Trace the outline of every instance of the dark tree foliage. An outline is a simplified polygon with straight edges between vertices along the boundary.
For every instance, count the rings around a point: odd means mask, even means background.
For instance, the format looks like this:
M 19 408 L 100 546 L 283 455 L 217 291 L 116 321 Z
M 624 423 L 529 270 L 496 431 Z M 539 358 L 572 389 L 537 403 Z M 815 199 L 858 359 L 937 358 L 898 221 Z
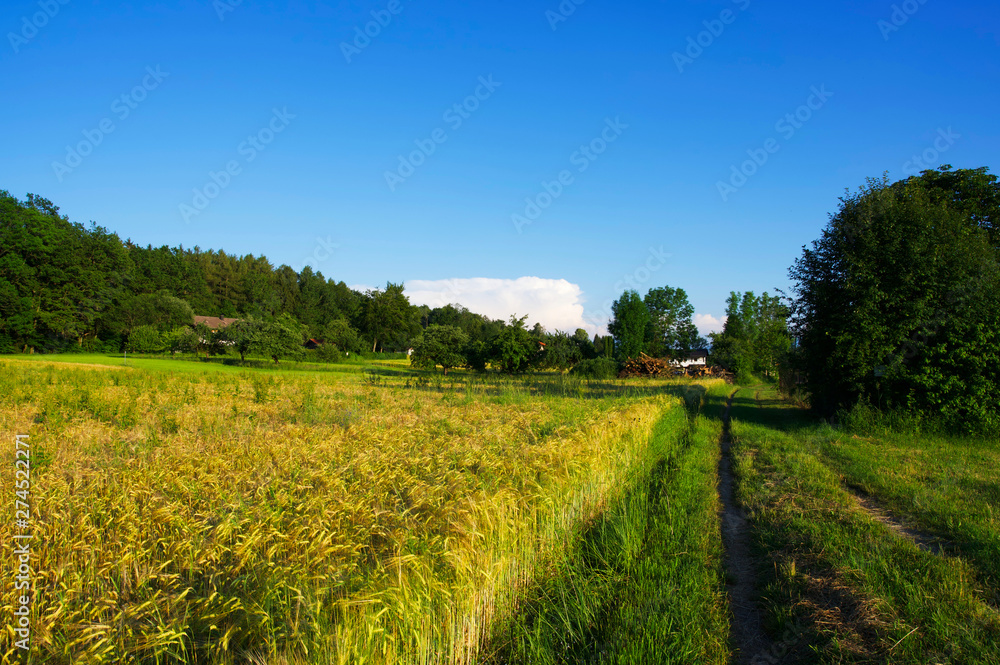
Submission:
M 509 322 L 492 338 L 489 353 L 489 360 L 492 367 L 500 372 L 508 374 L 521 373 L 527 371 L 537 364 L 540 354 L 538 341 L 525 327 L 526 317 L 517 318 L 516 315 L 512 315 Z
M 349 354 L 362 354 L 365 350 L 365 344 L 360 337 L 355 329 L 352 328 L 346 319 L 334 319 L 328 323 L 323 330 L 322 338 L 327 345 L 333 345 L 340 351 Z
M 58 208 L 45 199 L 29 194 L 27 202 L 22 203 L 4 191 L 0 191 L 0 334 L 0 350 L 12 351 L 33 348 L 55 350 L 72 342 L 82 345 L 86 338 L 96 336 L 99 316 L 113 302 L 133 266 L 118 236 L 94 225 L 87 229 L 58 214 Z
M 1000 217 L 1000 186 L 986 168 L 953 171 L 947 166 L 901 181 L 871 180 L 855 194 L 848 193 L 817 241 L 804 252 L 789 271 L 794 284 L 793 326 L 799 343 L 798 356 L 814 407 L 827 415 L 862 400 L 885 409 L 905 409 L 940 418 L 955 430 L 995 430 L 1000 423 L 1000 255 L 997 222 Z
M 364 297 L 343 283 L 329 280 L 307 266 L 299 274 L 286 265 L 275 269 L 265 257 L 236 256 L 220 251 L 163 247 L 141 247 L 93 224 L 88 227 L 68 221 L 49 200 L 30 194 L 23 202 L 0 190 L 0 352 L 27 351 L 63 351 L 72 349 L 124 349 L 134 329 L 152 326 L 161 336 L 164 348 L 181 350 L 178 326 L 190 325 L 193 314 L 232 317 L 251 317 L 271 322 L 286 314 L 307 325 L 311 336 L 320 337 L 329 323 L 346 319 L 359 334 L 371 336 L 361 315 Z M 145 348 L 158 347 L 145 329 L 133 342 Z M 405 326 L 394 335 L 403 343 L 411 328 Z
M 736 374 L 738 382 L 748 382 L 754 374 L 773 377 L 792 346 L 788 326 L 789 309 L 779 297 L 771 296 L 766 292 L 758 297 L 753 292 L 737 293 L 732 291 L 727 301 L 727 319 L 722 332 L 712 334 L 712 361 Z
M 371 290 L 366 293 L 362 308 L 362 320 L 364 328 L 372 342 L 372 353 L 379 348 L 391 347 L 398 350 L 403 347 L 411 336 L 418 332 L 412 328 L 416 322 L 409 317 L 410 305 L 402 284 L 394 284 L 389 282 L 384 290 L 380 289 Z
M 0 352 L 92 350 L 219 354 L 262 355 L 276 359 L 289 356 L 304 335 L 321 341 L 330 359 L 381 350 L 401 351 L 413 344 L 424 330 L 436 325 L 454 327 L 466 337 L 458 351 L 467 367 L 519 373 L 538 366 L 564 370 L 582 359 L 612 353 L 612 338 L 601 338 L 597 349 L 582 329 L 571 337 L 562 332 L 547 332 L 537 323 L 529 331 L 524 319 L 492 320 L 454 303 L 436 308 L 411 305 L 401 283 L 362 294 L 308 266 L 297 272 L 287 265 L 275 267 L 265 256 L 238 256 L 214 249 L 140 246 L 93 224 L 88 227 L 68 221 L 49 200 L 30 194 L 24 202 L 0 190 Z M 243 323 L 216 335 L 205 326 L 192 327 L 194 315 L 236 318 Z
M 543 369 L 568 370 L 583 359 L 583 352 L 578 339 L 558 330 L 557 332 L 544 335 L 540 341 L 545 344 L 544 351 L 540 353 L 538 366 Z M 586 339 L 586 331 L 583 335 Z
M 581 359 L 592 359 L 597 357 L 597 351 L 594 343 L 590 338 L 588 332 L 581 328 L 577 328 L 572 339 L 579 349 Z

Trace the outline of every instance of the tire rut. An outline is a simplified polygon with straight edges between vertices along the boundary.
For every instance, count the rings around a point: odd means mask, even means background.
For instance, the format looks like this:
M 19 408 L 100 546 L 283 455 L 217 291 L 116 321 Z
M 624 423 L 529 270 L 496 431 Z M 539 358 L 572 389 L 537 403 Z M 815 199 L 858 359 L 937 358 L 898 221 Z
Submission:
M 860 509 L 874 520 L 884 525 L 897 536 L 914 544 L 918 549 L 939 557 L 948 557 L 953 555 L 953 544 L 949 541 L 913 527 L 901 520 L 875 498 L 856 487 L 848 487 L 848 492 L 855 500 Z M 992 591 L 993 595 L 981 599 L 984 605 L 995 614 L 1000 615 L 1000 592 Z
M 736 653 L 733 662 L 739 665 L 750 664 L 756 655 L 766 652 L 772 645 L 763 629 L 761 611 L 755 599 L 756 587 L 756 577 L 754 561 L 750 551 L 749 526 L 745 515 L 736 502 L 732 456 L 729 412 L 735 392 L 729 396 L 723 416 L 723 432 L 720 440 L 721 454 L 718 469 L 719 486 L 718 491 L 722 509 L 722 531 L 728 577 L 727 588 L 732 619 L 731 641 Z
M 849 492 L 854 498 L 859 506 L 868 516 L 884 525 L 897 535 L 911 542 L 923 551 L 938 555 L 944 555 L 947 542 L 930 534 L 911 527 L 899 519 L 877 500 L 861 490 L 856 488 L 848 488 Z

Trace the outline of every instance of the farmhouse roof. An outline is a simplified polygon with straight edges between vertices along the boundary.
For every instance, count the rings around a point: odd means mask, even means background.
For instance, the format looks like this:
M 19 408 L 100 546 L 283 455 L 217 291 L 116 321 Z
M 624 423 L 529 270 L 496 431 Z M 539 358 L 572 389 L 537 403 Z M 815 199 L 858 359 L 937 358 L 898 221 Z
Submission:
M 708 350 L 704 349 L 695 349 L 690 352 L 688 359 L 694 359 L 706 357 L 708 356 Z
M 201 316 L 194 316 L 194 326 L 204 324 L 213 330 L 221 330 L 236 322 L 239 319 L 233 318 Z

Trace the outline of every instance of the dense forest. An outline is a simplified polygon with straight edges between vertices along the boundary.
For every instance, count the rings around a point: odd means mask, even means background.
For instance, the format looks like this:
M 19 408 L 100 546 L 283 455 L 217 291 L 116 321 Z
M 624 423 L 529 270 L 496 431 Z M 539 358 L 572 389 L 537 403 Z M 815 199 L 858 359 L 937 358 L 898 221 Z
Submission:
M 286 265 L 276 267 L 263 256 L 241 256 L 197 248 L 140 246 L 100 226 L 73 223 L 50 201 L 30 193 L 24 202 L 0 190 L 0 353 L 100 352 L 193 350 L 194 345 L 209 353 L 235 351 L 285 356 L 276 347 L 291 348 L 308 339 L 323 340 L 327 360 L 340 354 L 402 351 L 417 344 L 425 359 L 439 328 L 459 330 L 461 365 L 480 367 L 496 359 L 497 349 L 516 349 L 514 356 L 496 363 L 518 371 L 532 367 L 570 367 L 580 360 L 604 355 L 609 340 L 578 330 L 573 334 L 545 331 L 539 324 L 527 328 L 525 319 L 493 320 L 456 304 L 435 308 L 411 305 L 401 284 L 387 284 L 385 288 L 361 293 L 306 266 L 299 273 Z M 195 315 L 237 318 L 254 324 L 231 329 L 227 345 L 198 344 L 209 336 L 188 334 Z M 292 341 L 253 344 L 263 330 L 291 333 Z M 424 330 L 433 331 L 423 345 Z

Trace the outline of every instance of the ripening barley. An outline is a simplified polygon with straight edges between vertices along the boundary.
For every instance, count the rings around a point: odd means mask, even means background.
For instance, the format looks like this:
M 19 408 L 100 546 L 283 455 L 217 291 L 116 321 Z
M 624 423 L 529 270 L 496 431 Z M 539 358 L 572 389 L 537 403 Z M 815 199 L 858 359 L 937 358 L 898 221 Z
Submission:
M 513 384 L 439 390 L 366 385 L 357 377 L 258 377 L 248 374 L 167 375 L 112 368 L 72 368 L 6 360 L 0 363 L 0 431 L 5 441 L 26 433 L 32 442 L 32 648 L 43 663 L 189 662 L 208 663 L 470 663 L 488 626 L 502 616 L 539 566 L 557 551 L 565 533 L 600 510 L 639 463 L 644 441 L 664 408 L 679 408 L 670 397 L 580 399 L 581 384 L 559 387 L 555 396 L 533 395 L 531 385 Z M 0 522 L 3 560 L 11 561 L 12 523 Z M 15 600 L 14 589 L 5 585 L 0 604 L 9 617 Z M 7 631 L 0 646 L 7 659 L 13 653 L 13 634 Z M 4 445 L 3 468 L 13 468 L 13 446 Z

